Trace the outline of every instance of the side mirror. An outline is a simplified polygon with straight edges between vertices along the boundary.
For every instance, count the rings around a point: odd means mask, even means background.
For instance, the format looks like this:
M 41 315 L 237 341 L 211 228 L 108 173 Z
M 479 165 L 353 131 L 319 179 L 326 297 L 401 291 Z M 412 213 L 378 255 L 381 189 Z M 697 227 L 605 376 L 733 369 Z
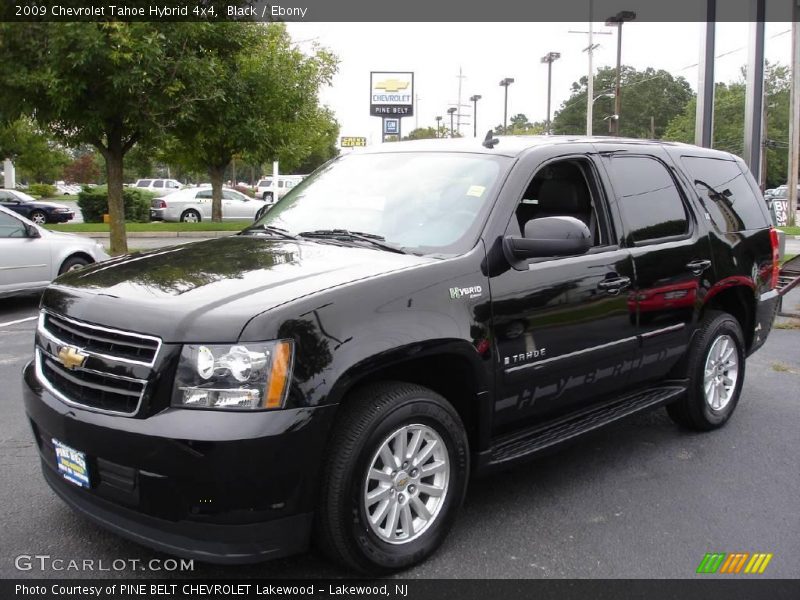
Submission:
M 35 226 L 26 224 L 25 226 L 26 236 L 29 238 L 40 238 L 41 234 Z
M 573 217 L 560 216 L 532 219 L 525 224 L 524 238 L 512 237 L 507 238 L 508 249 L 516 260 L 523 260 L 531 258 L 579 255 L 588 251 L 592 245 L 591 234 L 587 226 L 580 220 Z

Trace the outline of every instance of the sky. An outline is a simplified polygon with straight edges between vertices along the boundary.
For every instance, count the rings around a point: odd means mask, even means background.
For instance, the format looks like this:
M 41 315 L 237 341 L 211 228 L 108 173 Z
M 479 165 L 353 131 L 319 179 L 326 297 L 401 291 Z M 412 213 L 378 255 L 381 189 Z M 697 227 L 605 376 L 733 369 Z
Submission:
M 307 51 L 315 42 L 331 50 L 340 60 L 339 69 L 331 87 L 323 89 L 322 102 L 332 108 L 341 126 L 340 136 L 366 136 L 369 143 L 381 143 L 381 118 L 369 116 L 369 71 L 414 71 L 417 103 L 415 116 L 402 119 L 403 134 L 416 127 L 435 126 L 437 114 L 448 120 L 446 110 L 457 103 L 459 67 L 466 78 L 462 80 L 462 104 L 468 104 L 469 95 L 480 94 L 477 123 L 480 136 L 503 121 L 503 89 L 498 82 L 505 77 L 514 77 L 516 82 L 509 87 L 509 117 L 523 112 L 530 121 L 544 121 L 546 117 L 547 93 L 547 66 L 539 60 L 550 51 L 561 52 L 561 58 L 553 64 L 552 99 L 553 113 L 569 97 L 572 83 L 588 73 L 588 56 L 581 50 L 588 45 L 588 35 L 568 33 L 574 31 L 588 31 L 588 22 L 568 23 L 289 23 L 288 28 L 294 42 Z M 696 91 L 701 32 L 705 23 L 658 23 L 633 21 L 623 26 L 622 62 L 638 69 L 651 67 L 684 76 Z M 717 23 L 715 70 L 718 83 L 740 79 L 740 68 L 747 63 L 748 23 Z M 791 53 L 791 23 L 766 23 L 765 57 L 769 61 L 789 65 Z M 617 31 L 599 22 L 594 25 L 594 32 L 608 31 L 611 35 L 595 35 L 595 41 L 601 45 L 594 53 L 595 69 L 616 65 Z M 472 135 L 471 106 L 463 108 L 462 135 Z

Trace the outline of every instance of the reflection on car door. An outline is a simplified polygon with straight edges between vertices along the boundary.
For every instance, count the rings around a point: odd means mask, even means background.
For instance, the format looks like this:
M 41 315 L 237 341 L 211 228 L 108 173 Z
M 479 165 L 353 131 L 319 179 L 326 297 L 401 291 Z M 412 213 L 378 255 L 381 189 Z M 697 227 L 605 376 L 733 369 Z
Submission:
M 604 191 L 600 185 L 594 160 L 584 154 L 562 157 L 539 168 L 529 183 L 508 226 L 506 235 L 520 236 L 528 220 L 551 216 L 569 216 L 582 220 L 592 232 L 593 246 L 585 255 L 530 260 L 524 270 L 511 269 L 491 278 L 494 319 L 494 336 L 498 349 L 499 373 L 495 420 L 496 428 L 503 429 L 520 423 L 520 419 L 549 418 L 577 409 L 612 395 L 625 387 L 637 345 L 635 320 L 631 318 L 626 292 L 634 276 L 631 252 L 619 246 L 608 215 Z
M 241 196 L 229 190 L 223 190 L 222 211 L 224 221 L 225 220 L 247 219 L 252 220 L 254 216 L 253 205 L 247 201 L 244 201 Z
M 5 213 L 0 212 L 0 293 L 15 290 L 44 287 L 50 282 L 52 273 L 50 244 L 44 239 L 27 237 L 25 225 L 22 221 Z

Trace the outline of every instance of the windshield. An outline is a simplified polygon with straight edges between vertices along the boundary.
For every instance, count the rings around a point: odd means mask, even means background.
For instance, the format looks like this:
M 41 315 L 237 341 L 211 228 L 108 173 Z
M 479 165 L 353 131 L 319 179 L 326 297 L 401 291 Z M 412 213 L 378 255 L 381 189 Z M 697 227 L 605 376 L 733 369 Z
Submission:
M 497 187 L 500 176 L 511 160 L 505 157 L 460 153 L 381 153 L 345 156 L 326 165 L 294 187 L 252 227 L 255 231 L 260 225 L 278 228 L 294 235 L 310 232 L 342 230 L 378 236 L 393 245 L 417 253 L 455 254 L 469 250 L 474 244 Z
M 23 192 L 17 191 L 15 193 L 19 199 L 24 201 L 27 202 L 36 202 L 35 198 Z

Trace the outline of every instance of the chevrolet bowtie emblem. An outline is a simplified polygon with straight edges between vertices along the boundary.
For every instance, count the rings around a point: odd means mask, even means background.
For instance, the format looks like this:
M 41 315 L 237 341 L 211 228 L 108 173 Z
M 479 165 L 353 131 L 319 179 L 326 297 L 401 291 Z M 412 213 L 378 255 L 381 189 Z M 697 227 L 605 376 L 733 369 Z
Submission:
M 389 93 L 397 92 L 401 90 L 405 90 L 409 85 L 409 81 L 402 81 L 395 79 L 389 79 L 375 84 L 375 89 L 381 89 Z
M 62 346 L 58 353 L 58 358 L 63 366 L 71 370 L 83 365 L 88 355 L 71 346 Z

